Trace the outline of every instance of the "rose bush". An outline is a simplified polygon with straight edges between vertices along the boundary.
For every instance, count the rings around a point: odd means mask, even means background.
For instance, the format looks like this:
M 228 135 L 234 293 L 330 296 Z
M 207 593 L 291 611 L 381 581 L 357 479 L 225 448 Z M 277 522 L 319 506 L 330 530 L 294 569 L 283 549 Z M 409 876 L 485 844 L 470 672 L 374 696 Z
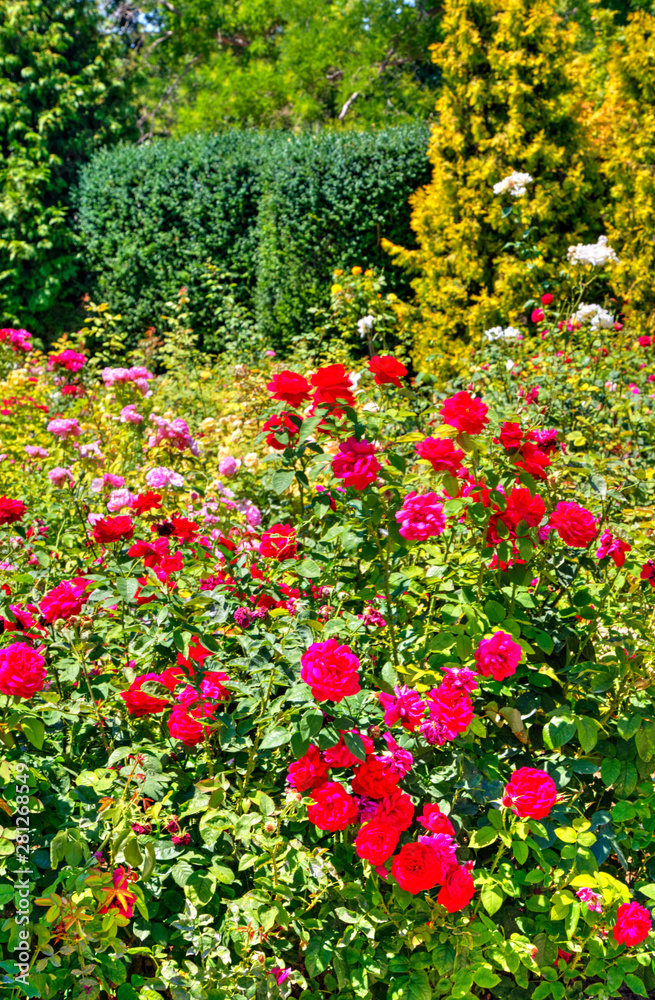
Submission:
M 0 831 L 0 888 L 7 918 L 0 931 L 4 986 L 26 993 L 12 958 L 18 935 L 12 873 L 28 869 L 32 900 L 28 996 L 132 1000 L 216 1000 L 242 996 L 401 1000 L 618 996 L 622 988 L 644 997 L 655 985 L 651 908 L 655 899 L 655 700 L 653 696 L 655 355 L 628 332 L 571 320 L 572 307 L 544 295 L 538 330 L 484 339 L 461 378 L 444 385 L 386 353 L 354 367 L 346 355 L 311 369 L 264 355 L 258 368 L 196 356 L 160 377 L 146 353 L 89 359 L 83 338 L 57 343 L 49 359 L 4 339 L 2 402 L 0 720 L 3 825 Z M 27 834 L 9 816 L 30 806 L 29 851 Z

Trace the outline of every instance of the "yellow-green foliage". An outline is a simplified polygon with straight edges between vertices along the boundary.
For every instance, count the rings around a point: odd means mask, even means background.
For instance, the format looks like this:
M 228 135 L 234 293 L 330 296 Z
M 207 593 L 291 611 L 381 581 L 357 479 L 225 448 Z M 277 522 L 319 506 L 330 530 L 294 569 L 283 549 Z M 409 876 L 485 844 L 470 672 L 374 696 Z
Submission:
M 628 297 L 628 310 L 633 328 L 655 330 L 655 287 L 652 279 L 655 266 L 655 244 L 653 240 L 655 221 L 655 18 L 645 11 L 632 15 L 622 37 L 612 47 L 605 102 L 600 110 L 604 120 L 607 158 L 603 168 L 611 184 L 612 223 L 608 230 L 610 240 L 619 252 L 620 262 L 613 272 L 614 285 Z
M 568 70 L 574 56 L 575 28 L 564 26 L 549 0 L 446 0 L 444 11 L 444 42 L 433 47 L 433 58 L 443 73 L 443 88 L 437 104 L 438 122 L 433 128 L 428 152 L 434 169 L 432 181 L 414 195 L 412 225 L 420 248 L 411 251 L 388 245 L 397 262 L 414 271 L 417 308 L 406 312 L 416 331 L 415 346 L 417 361 L 423 362 L 455 337 L 466 340 L 497 323 L 505 323 L 522 310 L 526 299 L 557 270 L 569 244 L 599 235 L 600 175 L 577 115 L 577 92 Z M 523 198 L 493 194 L 493 185 L 514 171 L 527 172 L 534 178 Z

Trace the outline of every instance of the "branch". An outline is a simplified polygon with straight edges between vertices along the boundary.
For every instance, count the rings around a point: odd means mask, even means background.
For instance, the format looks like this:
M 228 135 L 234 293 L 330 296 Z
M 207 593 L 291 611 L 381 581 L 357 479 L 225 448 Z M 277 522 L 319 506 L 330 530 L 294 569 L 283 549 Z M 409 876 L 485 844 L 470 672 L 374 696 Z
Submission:
M 170 85 L 154 109 L 150 112 L 144 112 L 136 122 L 140 132 L 143 125 L 150 120 L 150 127 L 149 131 L 140 135 L 139 144 L 153 138 L 155 118 L 157 114 L 172 95 L 179 84 L 190 71 L 195 64 L 203 57 L 197 53 L 187 64 Z
M 360 96 L 361 96 L 360 92 L 354 92 L 348 99 L 343 106 L 339 115 L 338 116 L 338 120 L 341 121 L 344 119 L 352 103 Z

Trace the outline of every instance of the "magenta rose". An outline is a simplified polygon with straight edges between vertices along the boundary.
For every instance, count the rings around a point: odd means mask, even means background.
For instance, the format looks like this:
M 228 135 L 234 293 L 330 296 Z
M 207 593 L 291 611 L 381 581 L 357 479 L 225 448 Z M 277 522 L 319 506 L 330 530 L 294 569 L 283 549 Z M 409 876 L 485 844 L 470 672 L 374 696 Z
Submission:
M 360 664 L 358 659 L 347 645 L 341 645 L 333 638 L 321 643 L 313 643 L 301 659 L 301 679 L 310 685 L 314 697 L 319 701 L 327 701 L 340 702 L 343 698 L 357 693 L 360 689 L 359 676 L 358 672 Z

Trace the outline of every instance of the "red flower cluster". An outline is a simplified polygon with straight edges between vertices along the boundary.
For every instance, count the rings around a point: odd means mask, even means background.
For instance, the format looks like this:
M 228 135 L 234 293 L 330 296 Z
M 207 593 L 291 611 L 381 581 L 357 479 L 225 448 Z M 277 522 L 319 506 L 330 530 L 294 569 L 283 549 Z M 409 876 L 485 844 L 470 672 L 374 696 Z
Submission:
M 138 718 L 151 714 L 157 714 L 169 706 L 171 698 L 146 693 L 141 689 L 146 682 L 156 683 L 168 689 L 172 695 L 179 680 L 181 671 L 176 672 L 175 668 L 170 668 L 161 674 L 153 673 L 147 673 L 136 678 L 127 690 L 120 693 L 120 697 L 124 700 L 130 715 Z
M 632 546 L 607 530 L 602 535 L 600 541 L 600 546 L 597 552 L 597 558 L 601 560 L 606 557 L 610 557 L 618 568 L 624 565 L 627 552 L 631 551 Z
M 263 533 L 260 544 L 260 552 L 264 557 L 281 561 L 292 558 L 296 555 L 297 545 L 296 532 L 292 525 L 278 523 L 273 525 L 270 529 Z
M 311 379 L 311 385 L 304 376 L 289 370 L 284 370 L 275 374 L 267 387 L 273 398 L 296 408 L 312 399 L 312 412 L 319 408 L 329 409 L 336 417 L 341 414 L 341 405 L 353 406 L 355 402 L 352 383 L 348 373 L 342 364 L 332 364 L 318 369 Z
M 498 631 L 490 639 L 482 639 L 475 653 L 475 659 L 478 671 L 482 675 L 487 677 L 492 676 L 495 681 L 501 681 L 514 674 L 522 655 L 521 646 L 506 632 Z
M 108 544 L 122 540 L 129 540 L 133 537 L 134 526 L 130 517 L 125 515 L 114 517 L 109 517 L 98 520 L 93 527 L 93 536 L 95 541 L 101 544 Z
M 469 694 L 478 685 L 475 676 L 471 671 L 464 669 L 459 671 L 447 670 L 443 683 L 429 693 L 426 699 L 430 717 L 420 725 L 420 731 L 426 741 L 433 745 L 442 745 L 446 742 L 454 740 L 459 734 L 464 732 L 473 720 L 474 713 Z
M 401 387 L 400 378 L 407 374 L 407 368 L 395 358 L 389 355 L 381 356 L 375 355 L 368 361 L 369 369 L 374 376 L 375 383 L 380 386 L 386 384 L 392 384 L 397 387 Z
M 332 461 L 332 469 L 335 476 L 343 479 L 345 486 L 354 488 L 360 491 L 365 489 L 369 484 L 375 480 L 381 468 L 380 464 L 375 456 L 375 447 L 364 439 L 358 440 L 352 437 L 340 444 L 340 450 Z
M 471 435 L 478 435 L 489 422 L 487 405 L 483 403 L 481 399 L 471 397 L 467 391 L 461 391 L 444 401 L 440 412 L 444 422 L 454 427 L 461 432 L 465 432 Z
M 12 524 L 20 521 L 26 512 L 27 508 L 23 502 L 4 496 L 0 496 L 0 526 Z
M 46 673 L 44 657 L 27 643 L 19 642 L 10 644 L 0 651 L 0 693 L 10 696 L 15 696 L 26 699 L 31 697 L 45 686 Z
M 567 545 L 577 548 L 586 548 L 596 538 L 598 531 L 597 523 L 593 515 L 585 508 L 573 502 L 561 501 L 557 505 L 549 520 L 550 525 L 554 528 L 559 536 Z
M 267 432 L 266 441 L 267 445 L 275 450 L 282 451 L 286 448 L 294 445 L 294 438 L 298 437 L 300 426 L 302 419 L 298 414 L 291 414 L 283 411 L 279 414 L 271 416 L 263 425 L 262 431 Z M 282 435 L 286 436 L 286 441 L 279 439 Z
M 636 902 L 621 904 L 618 909 L 617 920 L 612 932 L 615 941 L 619 944 L 624 944 L 629 947 L 634 946 L 647 938 L 652 928 L 652 919 L 648 910 Z
M 337 639 L 332 638 L 322 643 L 313 643 L 301 658 L 301 679 L 310 685 L 313 697 L 320 701 L 340 702 L 344 698 L 355 694 L 360 690 L 359 673 L 360 662 L 348 645 L 340 645 Z
M 428 437 L 423 441 L 416 444 L 416 451 L 420 458 L 429 461 L 435 472 L 445 472 L 453 476 L 461 475 L 463 471 L 461 463 L 464 457 L 464 452 L 456 447 L 451 438 L 436 438 Z
M 130 501 L 130 508 L 138 515 L 142 514 L 154 509 L 158 509 L 162 506 L 161 502 L 162 498 L 161 494 L 156 493 L 152 491 L 148 491 L 145 493 L 139 494 Z
M 532 768 L 522 767 L 514 772 L 505 788 L 502 803 L 516 813 L 519 817 L 540 820 L 548 815 L 557 798 L 557 790 L 552 778 L 544 771 Z
M 501 426 L 499 437 L 494 440 L 502 445 L 510 454 L 516 466 L 536 478 L 543 480 L 547 478 L 546 469 L 552 464 L 548 454 L 558 447 L 556 430 L 537 431 L 533 430 L 524 431 L 518 423 L 504 421 Z
M 73 580 L 62 582 L 52 590 L 46 593 L 40 603 L 40 610 L 47 623 L 51 623 L 59 619 L 67 619 L 80 613 L 86 600 L 85 593 L 86 580 Z

